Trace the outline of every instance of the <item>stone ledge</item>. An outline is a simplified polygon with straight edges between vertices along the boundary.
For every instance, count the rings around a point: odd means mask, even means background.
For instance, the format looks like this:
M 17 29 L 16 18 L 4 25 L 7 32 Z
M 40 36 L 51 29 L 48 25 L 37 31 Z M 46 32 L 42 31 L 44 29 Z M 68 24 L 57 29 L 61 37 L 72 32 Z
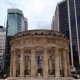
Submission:
M 31 78 L 27 77 L 23 78 L 17 77 L 13 77 L 11 78 L 7 78 L 7 80 L 75 80 L 72 78 L 61 77 L 57 78 L 53 77 L 54 78 L 44 78 L 46 79 L 42 78 Z

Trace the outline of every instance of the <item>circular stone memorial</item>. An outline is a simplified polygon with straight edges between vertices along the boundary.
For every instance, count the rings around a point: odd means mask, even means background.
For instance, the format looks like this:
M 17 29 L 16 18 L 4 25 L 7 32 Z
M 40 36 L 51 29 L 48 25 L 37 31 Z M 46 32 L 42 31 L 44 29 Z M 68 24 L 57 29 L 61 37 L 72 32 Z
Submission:
M 42 80 L 70 80 L 70 70 L 69 53 L 69 41 L 66 37 L 65 35 L 60 32 L 55 31 L 51 30 L 29 30 L 25 31 L 18 33 L 14 35 L 10 42 L 11 46 L 11 54 L 10 71 L 10 78 L 9 76 L 8 80 L 38 80 L 40 77 L 41 79 Z

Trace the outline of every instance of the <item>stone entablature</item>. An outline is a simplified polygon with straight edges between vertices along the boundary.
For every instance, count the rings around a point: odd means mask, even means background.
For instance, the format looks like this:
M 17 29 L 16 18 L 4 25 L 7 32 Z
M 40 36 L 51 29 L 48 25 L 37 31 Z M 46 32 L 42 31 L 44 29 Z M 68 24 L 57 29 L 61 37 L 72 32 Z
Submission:
M 61 33 L 56 31 L 48 30 L 28 30 L 30 31 L 25 31 L 17 34 L 15 35 L 14 36 L 11 41 L 11 45 L 13 45 L 13 47 L 17 47 L 18 48 L 23 45 L 24 47 L 33 46 L 33 44 L 36 48 L 37 44 L 39 46 L 43 46 L 45 43 L 45 46 L 49 47 L 47 46 L 51 47 L 49 46 L 53 47 L 51 46 L 57 46 L 61 48 L 61 47 L 64 48 L 64 46 L 67 50 L 69 43 L 69 41 L 65 39 L 68 39 L 65 37 L 66 36 Z
M 37 56 L 42 56 L 42 62 L 41 66 L 43 71 L 42 70 L 42 74 L 43 78 L 48 78 L 51 74 L 55 76 L 56 77 L 61 77 L 59 76 L 68 77 L 70 76 L 70 72 L 68 71 L 70 71 L 69 56 L 69 42 L 67 38 L 66 40 L 66 38 L 62 33 L 53 31 L 51 30 L 29 30 L 27 31 L 26 31 L 19 33 L 15 35 L 14 36 L 11 41 L 10 43 L 11 45 L 11 58 L 10 75 L 12 77 L 16 77 L 17 73 L 16 72 L 18 68 L 16 67 L 19 65 L 18 62 L 18 54 L 20 57 L 20 75 L 18 76 L 23 77 L 25 76 L 25 56 L 27 56 L 27 60 L 28 60 L 26 64 L 27 64 L 27 70 L 29 74 L 30 75 L 32 76 L 30 77 L 36 77 L 37 73 L 37 66 L 38 68 L 37 60 Z
M 33 36 L 38 35 L 41 36 L 39 35 L 44 36 L 52 36 L 56 37 L 67 38 L 63 33 L 57 31 L 49 30 L 26 30 L 28 31 L 21 32 L 17 34 L 14 35 L 13 40 L 15 38 L 19 38 L 27 36 Z

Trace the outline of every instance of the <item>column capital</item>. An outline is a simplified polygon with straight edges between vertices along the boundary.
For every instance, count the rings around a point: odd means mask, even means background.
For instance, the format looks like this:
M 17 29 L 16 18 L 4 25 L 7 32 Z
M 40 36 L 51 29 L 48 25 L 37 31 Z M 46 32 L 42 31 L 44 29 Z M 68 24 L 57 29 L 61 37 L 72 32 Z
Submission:
M 20 48 L 21 54 L 25 54 L 25 48 Z
M 54 50 L 55 56 L 57 56 L 61 53 L 59 53 L 59 48 L 55 47 Z
M 55 50 L 59 50 L 59 48 L 57 47 L 52 48 Z
M 61 48 L 62 51 L 66 50 L 64 51 L 69 51 L 69 50 L 65 48 Z
M 12 51 L 17 52 L 18 52 L 18 49 L 15 49 Z
M 32 46 L 31 51 L 35 51 L 35 47 L 33 47 Z
M 36 49 L 36 47 L 31 47 L 31 49 Z
M 18 54 L 18 50 L 15 49 L 13 53 L 14 53 L 14 56 L 17 56 Z
M 10 50 L 10 53 L 13 53 L 14 51 L 15 50 Z
M 25 48 L 21 47 L 23 48 L 20 48 L 20 50 L 24 50 L 25 52 Z
M 48 49 L 48 47 L 43 47 L 44 49 Z
M 71 52 L 68 50 L 67 50 L 66 49 L 67 53 Z

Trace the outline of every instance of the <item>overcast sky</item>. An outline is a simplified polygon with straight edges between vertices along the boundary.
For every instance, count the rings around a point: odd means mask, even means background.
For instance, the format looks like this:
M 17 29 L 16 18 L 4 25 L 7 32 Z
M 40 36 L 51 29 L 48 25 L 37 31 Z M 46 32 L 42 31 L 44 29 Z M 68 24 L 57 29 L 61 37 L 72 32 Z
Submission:
M 25 17 L 28 18 L 28 29 L 50 29 L 51 28 L 51 24 L 52 18 L 54 14 L 56 6 L 58 2 L 63 1 L 61 0 L 0 0 L 0 25 L 2 25 L 3 27 L 4 23 L 5 21 L 6 23 L 7 9 L 12 8 L 17 8 L 23 11 Z

